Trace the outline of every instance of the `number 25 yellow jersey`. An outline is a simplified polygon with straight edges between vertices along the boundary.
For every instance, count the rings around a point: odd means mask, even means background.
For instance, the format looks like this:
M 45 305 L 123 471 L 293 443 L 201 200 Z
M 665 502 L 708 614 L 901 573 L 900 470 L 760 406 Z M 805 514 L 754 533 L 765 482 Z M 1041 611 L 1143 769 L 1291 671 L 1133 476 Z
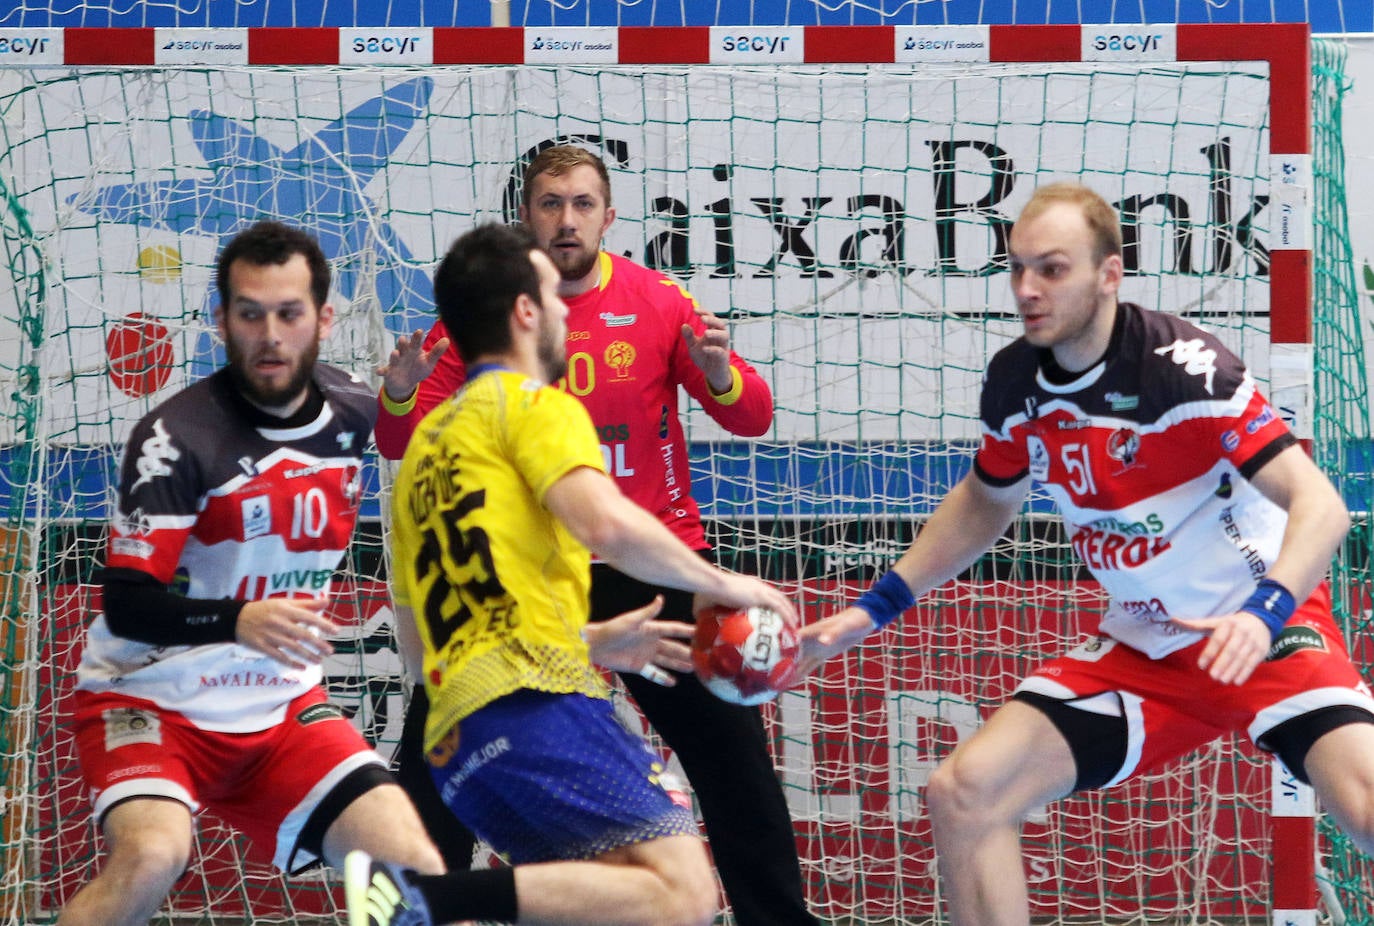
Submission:
M 573 397 L 518 373 L 497 369 L 477 376 L 423 419 L 409 443 L 395 483 L 392 501 L 392 583 L 396 603 L 412 608 L 424 648 L 424 683 L 431 704 L 424 743 L 428 750 L 457 722 L 485 704 L 520 689 L 607 696 L 604 680 L 591 663 L 581 633 L 589 613 L 590 554 L 543 505 L 544 493 L 563 476 L 582 465 L 605 472 L 596 432 L 584 407 Z

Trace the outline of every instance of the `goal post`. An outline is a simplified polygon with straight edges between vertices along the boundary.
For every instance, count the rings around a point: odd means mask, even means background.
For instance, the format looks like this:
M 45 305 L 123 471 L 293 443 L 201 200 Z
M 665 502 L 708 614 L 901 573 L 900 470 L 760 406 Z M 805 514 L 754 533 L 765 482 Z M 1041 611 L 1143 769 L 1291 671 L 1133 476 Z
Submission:
M 75 770 L 66 710 L 81 629 L 98 603 L 96 579 L 117 460 L 133 421 L 221 360 L 212 325 L 214 256 L 230 234 L 257 218 L 284 218 L 319 234 L 335 271 L 336 326 L 323 358 L 368 376 L 401 334 L 434 321 L 429 275 L 451 239 L 477 222 L 513 217 L 522 160 L 557 140 L 591 146 L 608 160 L 617 215 L 606 246 L 673 274 L 707 307 L 730 320 L 733 346 L 770 380 L 777 407 L 774 429 L 760 441 L 738 441 L 687 406 L 693 486 L 723 562 L 782 583 L 813 620 L 852 599 L 900 550 L 970 462 L 978 435 L 977 392 L 986 359 L 1019 332 L 1005 272 L 1007 228 L 1036 183 L 1079 178 L 1121 211 L 1127 244 L 1124 298 L 1200 320 L 1240 352 L 1319 461 L 1327 438 L 1313 343 L 1313 263 L 1341 256 L 1313 249 L 1314 178 L 1328 178 L 1340 133 L 1312 133 L 1311 42 L 1305 25 L 739 27 L 14 30 L 24 55 L 0 69 L 0 179 L 8 275 L 0 275 L 0 501 L 21 563 L 0 669 L 10 681 L 0 787 L 31 827 L 5 827 L 0 918 L 44 923 L 98 865 L 98 847 Z M 943 917 L 921 789 L 931 769 L 1039 661 L 1089 633 L 1103 601 L 1076 561 L 1044 495 L 1036 493 L 1007 536 L 969 573 L 926 598 L 898 624 L 767 709 L 813 909 L 829 921 L 928 923 Z M 1025 824 L 1033 915 L 1041 922 L 1316 923 L 1314 807 L 1247 744 L 1228 738 L 1158 775 L 1055 804 Z M 350 629 L 326 667 L 330 691 L 386 753 L 398 736 L 404 694 L 386 587 L 384 511 L 390 468 L 370 458 L 359 539 L 338 578 L 335 616 Z M 243 841 L 207 816 L 195 861 L 168 909 L 191 922 L 211 914 L 279 924 L 337 916 L 338 892 L 328 875 L 286 881 L 245 856 Z M 595 389 L 598 363 L 571 344 L 570 389 Z M 1362 370 L 1341 370 L 1341 406 L 1368 406 Z M 1348 924 L 1374 904 L 1345 886 Z M 1359 338 L 1359 316 L 1321 321 Z M 602 435 L 613 468 L 618 436 Z

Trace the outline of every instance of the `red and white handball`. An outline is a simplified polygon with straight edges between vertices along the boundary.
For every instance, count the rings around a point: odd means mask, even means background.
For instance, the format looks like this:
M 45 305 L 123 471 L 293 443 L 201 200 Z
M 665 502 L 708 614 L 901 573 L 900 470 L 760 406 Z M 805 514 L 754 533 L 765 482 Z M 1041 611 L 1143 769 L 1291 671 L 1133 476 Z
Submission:
M 772 699 L 793 684 L 801 646 L 796 626 L 772 610 L 758 607 L 739 609 L 716 606 L 697 613 L 692 646 L 692 657 L 696 675 L 707 689 L 723 700 L 734 704 L 755 705 Z

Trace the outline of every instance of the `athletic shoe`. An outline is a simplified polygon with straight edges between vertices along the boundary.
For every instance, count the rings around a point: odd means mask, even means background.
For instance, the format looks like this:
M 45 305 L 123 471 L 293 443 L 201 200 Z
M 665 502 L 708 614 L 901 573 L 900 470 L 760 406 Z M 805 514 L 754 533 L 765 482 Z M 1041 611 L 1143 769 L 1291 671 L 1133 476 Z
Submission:
M 432 926 L 426 901 L 418 889 L 408 881 L 401 868 L 373 859 L 362 850 L 354 850 L 346 855 L 344 867 L 344 886 L 348 926 Z

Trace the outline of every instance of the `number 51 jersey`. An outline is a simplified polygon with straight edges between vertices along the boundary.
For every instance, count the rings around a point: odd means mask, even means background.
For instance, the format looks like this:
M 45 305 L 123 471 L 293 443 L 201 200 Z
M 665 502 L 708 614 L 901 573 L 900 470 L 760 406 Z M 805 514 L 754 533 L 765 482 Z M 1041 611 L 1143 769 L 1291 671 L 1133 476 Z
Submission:
M 1074 551 L 1109 594 L 1110 602 L 1100 630 L 1156 658 L 1188 645 L 1200 637 L 1169 622 L 1174 617 L 1204 617 L 1232 613 L 1246 600 L 1278 554 L 1287 514 L 1261 494 L 1249 480 L 1264 464 L 1296 441 L 1237 357 L 1211 335 L 1180 318 L 1122 302 L 1106 356 L 1089 370 L 1071 375 L 1054 365 L 1051 352 L 1019 339 L 994 356 L 983 384 L 981 413 L 984 436 L 974 464 L 980 477 L 991 485 L 1009 485 L 1029 475 L 1056 501 Z

